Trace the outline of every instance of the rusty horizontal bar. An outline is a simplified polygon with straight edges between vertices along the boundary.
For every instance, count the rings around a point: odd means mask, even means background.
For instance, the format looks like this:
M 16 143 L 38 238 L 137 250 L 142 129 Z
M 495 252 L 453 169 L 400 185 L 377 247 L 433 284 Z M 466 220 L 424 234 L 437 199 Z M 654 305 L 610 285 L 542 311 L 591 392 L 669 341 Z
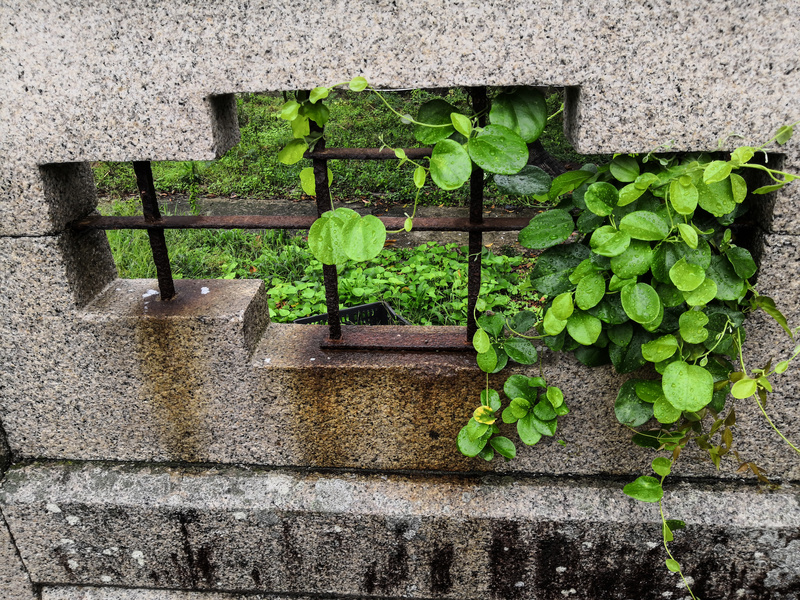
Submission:
M 212 216 L 163 216 L 160 220 L 147 222 L 142 216 L 119 217 L 113 216 L 98 216 L 92 215 L 75 222 L 71 226 L 77 229 L 100 229 L 105 230 L 128 229 L 308 229 L 316 219 L 315 216 L 226 215 Z M 419 231 L 517 231 L 526 227 L 531 219 L 515 217 L 501 217 L 489 218 L 480 223 L 471 223 L 469 218 L 421 217 L 414 219 L 413 228 Z M 389 230 L 399 230 L 403 228 L 405 217 L 379 217 Z
M 333 159 L 356 160 L 388 160 L 397 159 L 394 150 L 390 148 L 330 148 L 305 153 L 305 158 L 328 160 Z M 432 148 L 407 148 L 403 150 L 409 159 L 416 160 L 431 156 Z
M 467 327 L 457 328 L 457 331 L 427 332 L 404 331 L 400 334 L 395 326 L 387 331 L 379 327 L 342 326 L 343 332 L 341 338 L 335 340 L 327 338 L 322 341 L 320 345 L 321 349 L 331 349 L 373 351 L 398 350 L 407 351 L 422 351 L 465 352 L 474 351 L 472 344 L 467 341 Z

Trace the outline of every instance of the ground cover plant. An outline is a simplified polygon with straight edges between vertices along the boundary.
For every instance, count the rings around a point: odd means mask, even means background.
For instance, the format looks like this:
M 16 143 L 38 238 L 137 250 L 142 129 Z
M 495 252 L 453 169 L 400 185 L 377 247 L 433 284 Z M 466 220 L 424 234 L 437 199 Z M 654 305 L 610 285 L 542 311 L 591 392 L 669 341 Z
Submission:
M 745 314 L 759 309 L 767 313 L 793 338 L 795 334 L 773 300 L 760 294 L 751 281 L 757 266 L 748 250 L 734 243 L 730 227 L 745 210 L 748 194 L 770 194 L 798 177 L 754 160 L 770 143 L 785 144 L 793 133 L 793 125 L 783 127 L 761 147 L 741 146 L 729 153 L 618 155 L 605 165 L 588 164 L 554 178 L 529 163 L 528 146 L 540 136 L 548 119 L 545 97 L 536 89 L 518 87 L 495 92 L 488 110 L 473 112 L 440 99 L 429 100 L 415 115 L 396 113 L 401 121 L 412 126 L 417 141 L 434 146 L 429 160 L 411 161 L 401 149 L 394 148 L 401 165 L 410 163 L 418 199 L 429 178 L 443 190 L 461 189 L 476 167 L 494 175 L 494 184 L 509 194 L 520 192 L 556 206 L 534 217 L 518 238 L 523 247 L 543 251 L 531 275 L 531 285 L 548 298 L 543 316 L 527 311 L 499 314 L 480 300 L 477 307 L 479 329 L 473 339 L 478 365 L 488 376 L 477 407 L 456 441 L 461 453 L 490 461 L 498 454 L 508 460 L 516 456 L 515 442 L 501 434 L 498 421 L 514 426 L 522 444 L 533 445 L 555 434 L 559 418 L 569 413 L 563 393 L 539 376 L 510 375 L 500 392 L 490 388 L 488 375 L 503 370 L 510 361 L 530 366 L 539 360 L 534 341 L 541 341 L 554 351 L 570 351 L 586 366 L 612 365 L 619 373 L 632 373 L 650 365 L 648 376 L 628 379 L 619 390 L 614 409 L 616 420 L 633 431 L 632 443 L 661 453 L 651 464 L 656 477 L 644 475 L 624 487 L 624 493 L 637 500 L 659 504 L 667 569 L 679 574 L 691 596 L 696 598 L 668 544 L 685 523 L 666 519 L 663 503 L 664 483 L 687 444 L 696 445 L 718 469 L 724 456 L 735 457 L 739 472 L 749 471 L 767 481 L 754 462 L 740 458 L 734 447 L 736 413 L 727 398 L 751 399 L 778 436 L 800 453 L 770 419 L 765 407 L 774 382 L 800 353 L 800 346 L 779 362 L 748 370 L 743 352 Z M 347 260 L 368 261 L 381 249 L 387 232 L 378 218 L 333 206 L 310 228 L 310 249 L 322 263 L 341 265 Z M 280 115 L 291 123 L 294 137 L 278 155 L 285 164 L 297 164 L 318 141 L 330 115 L 323 103 L 333 88 L 319 87 L 284 103 Z M 363 77 L 339 85 L 381 96 Z M 769 183 L 754 186 L 742 174 L 755 172 Z M 315 182 L 305 169 L 304 187 L 313 195 Z M 413 228 L 413 212 L 406 220 L 405 230 Z
M 267 289 L 271 319 L 276 322 L 291 322 L 296 319 L 326 313 L 325 294 L 321 263 L 315 260 L 304 237 L 279 230 L 252 232 L 237 230 L 166 230 L 166 236 L 174 278 L 198 279 L 217 278 L 264 279 Z M 417 248 L 384 249 L 378 256 L 364 263 L 348 262 L 342 265 L 339 281 L 340 309 L 385 299 L 404 318 L 417 325 L 466 325 L 467 278 L 466 249 L 455 244 L 443 246 L 430 242 Z M 515 255 L 493 254 L 487 250 L 484 254 L 481 293 L 488 305 L 497 309 L 538 309 L 540 297 L 530 285 L 528 275 L 534 263 L 532 259 L 522 254 Z M 147 234 L 141 230 L 109 230 L 107 234 L 121 278 L 152 278 L 156 276 Z M 103 208 L 103 212 L 120 216 L 135 215 L 140 209 L 138 200 L 116 202 Z
M 241 141 L 218 160 L 207 162 L 152 162 L 156 188 L 164 192 L 202 195 L 297 199 L 303 195 L 298 176 L 302 166 L 285 166 L 277 158 L 279 150 L 292 138 L 292 131 L 275 115 L 285 100 L 280 94 L 244 94 L 237 97 Z M 325 134 L 332 145 L 351 147 L 377 147 L 384 143 L 396 148 L 419 145 L 411 130 L 396 119 L 377 97 L 338 90 L 333 93 L 329 103 L 331 118 Z M 408 203 L 414 200 L 415 193 L 407 184 L 407 176 L 389 161 L 331 161 L 330 165 L 334 176 L 332 191 L 336 198 L 371 205 L 380 202 Z M 115 198 L 129 197 L 137 193 L 135 177 L 130 163 L 99 162 L 92 165 L 99 195 Z M 565 163 L 580 163 L 588 158 L 575 153 L 564 137 L 560 119 L 553 119 L 542 134 L 541 140 L 549 153 Z M 416 90 L 383 94 L 386 101 L 400 113 L 416 113 L 422 104 L 435 96 L 430 92 Z M 462 205 L 468 196 L 464 190 L 448 193 L 430 186 L 421 199 L 424 204 Z M 527 204 L 526 198 L 509 198 L 491 187 L 486 192 L 493 201 Z M 459 87 L 445 93 L 444 98 L 456 105 L 466 105 L 466 95 Z M 555 113 L 562 102 L 559 93 L 554 92 L 547 97 L 549 112 Z

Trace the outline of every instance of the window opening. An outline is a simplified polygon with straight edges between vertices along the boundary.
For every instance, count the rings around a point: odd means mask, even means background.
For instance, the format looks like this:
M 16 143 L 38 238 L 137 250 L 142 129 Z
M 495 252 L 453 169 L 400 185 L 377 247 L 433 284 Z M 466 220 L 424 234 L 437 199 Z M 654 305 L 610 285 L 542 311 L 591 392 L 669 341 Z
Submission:
M 481 283 L 482 232 L 497 231 L 518 231 L 527 226 L 529 219 L 517 217 L 483 217 L 484 172 L 475 166 L 470 179 L 470 199 L 468 217 L 419 217 L 414 219 L 414 228 L 419 231 L 459 231 L 468 233 L 468 287 L 466 328 L 444 328 L 440 331 L 419 332 L 409 328 L 403 331 L 342 325 L 339 307 L 338 278 L 335 265 L 323 265 L 329 336 L 321 344 L 323 348 L 362 350 L 382 350 L 386 349 L 464 351 L 472 350 L 471 340 L 477 328 L 474 316 Z M 133 164 L 143 209 L 143 216 L 89 216 L 75 223 L 76 228 L 111 229 L 146 229 L 148 234 L 162 300 L 169 301 L 176 296 L 164 233 L 164 229 L 309 229 L 316 218 L 307 216 L 281 215 L 160 215 L 150 162 L 136 160 Z M 317 194 L 316 203 L 319 216 L 331 206 L 327 175 L 327 160 L 398 160 L 393 150 L 384 148 L 325 148 L 323 137 L 313 151 L 304 156 L 312 160 Z M 468 88 L 475 113 L 485 115 L 488 101 L 485 87 Z M 428 148 L 406 148 L 404 153 L 413 160 L 430 157 L 432 150 Z M 404 217 L 380 217 L 388 229 L 402 229 Z M 484 115 L 480 125 L 486 126 Z

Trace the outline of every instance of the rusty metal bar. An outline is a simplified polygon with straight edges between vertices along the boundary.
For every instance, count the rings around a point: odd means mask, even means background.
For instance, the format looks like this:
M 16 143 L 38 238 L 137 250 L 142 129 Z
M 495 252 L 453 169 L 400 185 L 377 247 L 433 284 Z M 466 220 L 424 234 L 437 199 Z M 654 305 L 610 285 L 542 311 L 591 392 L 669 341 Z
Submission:
M 388 160 L 397 159 L 393 150 L 389 148 L 336 148 L 324 149 L 318 144 L 314 151 L 305 153 L 305 158 L 330 160 L 332 159 L 355 160 Z M 413 160 L 416 160 L 431 156 L 432 148 L 406 148 L 404 151 L 407 157 Z
M 342 336 L 341 320 L 339 310 L 338 276 L 336 265 L 323 265 L 323 274 L 328 317 L 329 335 L 329 340 L 339 340 Z M 328 178 L 327 158 L 313 158 L 312 162 L 314 174 L 317 210 L 318 216 L 332 209 Z M 325 141 L 324 137 L 318 141 L 316 154 L 325 152 Z M 323 128 L 311 121 L 310 126 L 312 131 L 322 132 Z
M 133 165 L 143 209 L 143 219 L 147 227 L 150 245 L 156 269 L 161 301 L 171 300 L 175 295 L 175 290 L 163 228 L 154 228 L 150 226 L 160 221 L 161 217 L 155 192 L 151 166 L 149 161 L 134 161 Z
M 472 345 L 466 341 L 466 328 L 450 328 L 458 331 L 428 332 L 417 332 L 411 328 L 401 334 L 397 332 L 397 328 L 393 327 L 385 329 L 377 326 L 344 326 L 344 334 L 342 338 L 337 340 L 329 339 L 323 341 L 319 347 L 326 349 L 356 350 L 367 351 L 395 350 L 410 351 L 433 351 L 462 352 L 472 350 Z
M 208 216 L 163 216 L 156 222 L 145 221 L 143 217 L 132 216 L 128 217 L 104 216 L 93 215 L 74 222 L 70 225 L 76 229 L 98 229 L 105 230 L 128 229 L 300 229 L 308 229 L 316 219 L 316 216 L 254 215 Z M 464 232 L 519 231 L 528 225 L 530 218 L 508 217 L 498 217 L 486 219 L 479 223 L 474 223 L 466 218 L 432 217 L 416 217 L 414 221 L 414 231 L 460 231 Z M 377 217 L 391 230 L 403 229 L 405 217 Z
M 471 341 L 478 328 L 475 318 L 475 309 L 481 286 L 481 255 L 483 246 L 481 231 L 470 228 L 468 237 L 469 241 L 468 272 L 467 340 Z M 470 180 L 470 202 L 469 223 L 473 226 L 483 224 L 484 171 L 474 164 Z M 486 121 L 485 112 L 489 106 L 485 87 L 474 87 L 469 90 L 471 97 L 474 112 L 479 114 L 479 126 L 485 126 Z

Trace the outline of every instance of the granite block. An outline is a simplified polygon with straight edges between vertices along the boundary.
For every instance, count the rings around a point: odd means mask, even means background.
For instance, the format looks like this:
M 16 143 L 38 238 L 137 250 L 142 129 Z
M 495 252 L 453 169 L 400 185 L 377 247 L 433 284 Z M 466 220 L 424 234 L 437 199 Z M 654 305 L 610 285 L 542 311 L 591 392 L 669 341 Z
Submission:
M 176 280 L 177 297 L 168 303 L 160 303 L 154 280 L 118 280 L 86 308 L 61 318 L 34 318 L 21 321 L 4 333 L 3 357 L 2 414 L 11 447 L 20 457 L 85 455 L 108 459 L 203 460 L 210 455 L 205 446 L 218 447 L 241 441 L 224 435 L 225 418 L 237 405 L 253 405 L 247 388 L 247 363 L 269 319 L 262 281 Z M 264 420 L 263 407 L 254 405 L 244 415 Z
M 426 477 L 229 469 L 181 469 L 152 466 L 40 463 L 10 470 L 0 492 L 0 502 L 33 581 L 58 585 L 82 585 L 286 594 L 345 595 L 376 598 L 553 599 L 566 597 L 656 600 L 682 591 L 678 576 L 664 569 L 658 506 L 628 499 L 620 490 L 621 483 L 539 479 Z M 671 546 L 701 598 L 797 598 L 800 512 L 796 490 L 789 487 L 767 494 L 747 486 L 671 485 L 665 497 L 666 513 L 687 523 Z
M 116 270 L 105 233 L 101 231 L 88 231 L 79 233 L 70 231 L 57 236 L 31 237 L 0 237 L 0 327 L 9 327 L 11 323 L 27 320 L 65 316 L 76 308 L 85 305 L 116 278 Z
M 1 514 L 0 517 L 0 588 L 3 600 L 38 600 L 32 585 L 7 526 Z
M 269 325 L 252 353 L 245 323 L 266 312 L 259 281 L 176 282 L 180 286 L 194 285 L 196 307 L 188 288 L 179 288 L 190 307 L 187 315 L 178 303 L 173 317 L 159 320 L 153 312 L 159 308 L 155 295 L 147 296 L 154 281 L 119 281 L 74 320 L 43 319 L 21 324 L 7 334 L 2 417 L 13 454 L 19 458 L 180 461 L 310 467 L 468 472 L 485 471 L 574 475 L 605 474 L 628 475 L 646 473 L 653 452 L 631 446 L 629 431 L 618 423 L 612 411 L 616 393 L 624 378 L 608 368 L 590 369 L 579 364 L 572 356 L 543 353 L 543 370 L 550 384 L 561 386 L 572 413 L 560 421 L 558 435 L 531 447 L 519 445 L 517 458 L 511 463 L 464 458 L 456 449 L 455 438 L 477 405 L 486 380 L 468 353 L 367 353 L 320 350 L 319 344 L 327 334 L 325 326 Z M 777 479 L 800 479 L 797 463 L 758 415 L 756 406 L 741 408 L 738 416 L 761 466 Z M 676 468 L 684 476 L 719 476 L 711 464 L 687 451 Z M 775 414 L 796 415 L 796 404 L 789 397 L 773 402 Z M 720 477 L 736 477 L 734 465 L 726 464 Z M 504 379 L 493 375 L 489 383 L 500 391 Z M 516 438 L 514 426 L 502 425 L 505 435 Z M 222 306 L 211 303 L 215 294 L 224 301 Z
M 247 595 L 207 592 L 173 591 L 161 589 L 129 589 L 108 587 L 68 586 L 50 587 L 43 587 L 41 600 L 335 600 L 333 596 L 320 595 L 313 598 L 301 596 L 276 596 L 271 594 L 268 596 L 247 594 Z

